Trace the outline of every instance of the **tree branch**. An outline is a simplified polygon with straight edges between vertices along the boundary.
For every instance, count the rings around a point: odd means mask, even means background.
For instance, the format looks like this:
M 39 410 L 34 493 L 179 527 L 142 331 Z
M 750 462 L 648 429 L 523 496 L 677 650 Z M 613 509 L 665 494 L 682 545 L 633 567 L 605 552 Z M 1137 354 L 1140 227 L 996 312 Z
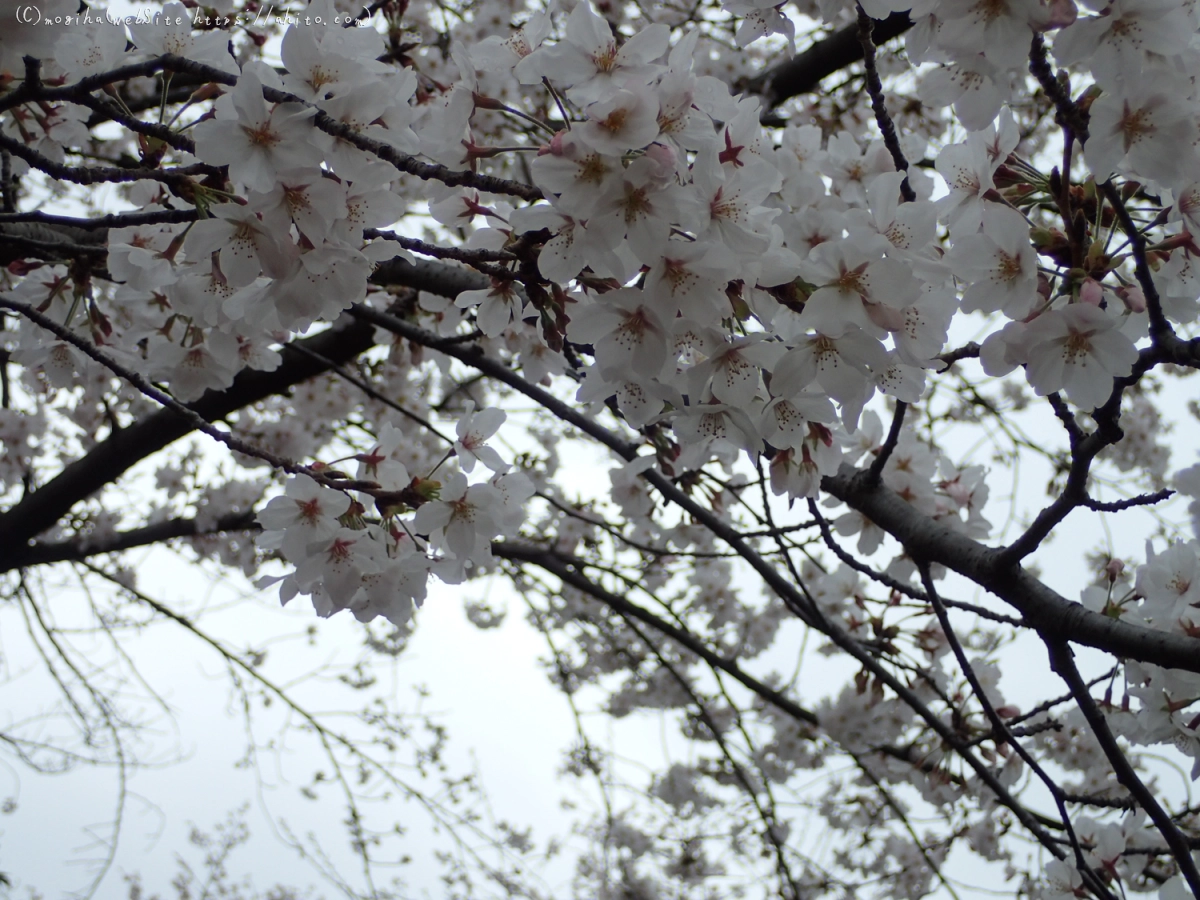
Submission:
M 882 84 L 876 65 L 876 47 L 874 35 L 874 20 L 858 5 L 857 12 L 857 34 L 863 53 L 867 88 L 876 122 L 897 171 L 907 173 L 909 164 L 900 146 L 894 123 L 886 106 Z M 917 198 L 906 173 L 900 185 L 901 196 L 905 202 L 913 202 Z
M 826 38 L 813 44 L 803 52 L 788 60 L 749 80 L 741 88 L 763 96 L 767 110 L 773 109 L 792 97 L 817 90 L 822 79 L 863 59 L 863 47 L 859 40 L 859 30 L 857 23 L 845 27 Z M 914 25 L 907 12 L 898 12 L 874 24 L 873 33 L 874 41 L 877 45 L 893 39 Z
M 81 458 L 63 468 L 58 475 L 0 515 L 0 570 L 38 535 L 51 527 L 78 503 L 118 479 L 135 464 L 193 431 L 192 424 L 170 410 L 159 411 L 110 436 Z M 328 371 L 328 364 L 300 353 L 292 353 L 283 345 L 284 361 L 274 372 L 243 371 L 226 391 L 209 392 L 188 407 L 207 422 L 219 421 L 242 408 L 271 396 L 286 393 L 292 386 Z M 465 268 L 427 261 L 412 264 L 398 258 L 380 265 L 372 279 L 379 284 L 399 284 L 447 297 L 488 284 L 486 278 Z M 329 330 L 296 343 L 339 365 L 348 361 L 376 344 L 371 323 L 345 320 Z
M 230 513 L 217 519 L 211 526 L 201 528 L 196 519 L 176 518 L 138 528 L 99 537 L 86 537 L 62 542 L 39 544 L 16 549 L 0 558 L 0 574 L 19 568 L 68 561 L 80 561 L 95 555 L 120 552 L 174 539 L 239 531 L 259 531 L 253 511 Z
M 818 724 L 816 716 L 782 694 L 746 673 L 733 661 L 727 660 L 706 647 L 702 641 L 691 633 L 664 620 L 647 610 L 618 595 L 608 591 L 581 572 L 588 563 L 530 544 L 512 541 L 493 543 L 493 552 L 496 556 L 514 561 L 537 565 L 563 582 L 600 601 L 619 614 L 643 622 L 675 641 L 714 668 L 726 673 L 755 694 L 795 719 L 814 725 Z
M 1166 841 L 1178 866 L 1194 896 L 1200 897 L 1200 873 L 1192 857 L 1188 842 L 1155 797 L 1138 776 L 1113 735 L 1103 714 L 1091 696 L 1074 662 L 1072 650 L 1062 641 L 1046 640 L 1052 667 L 1068 685 L 1120 782 L 1147 813 Z
M 1002 550 L 990 548 L 927 517 L 883 485 L 867 486 L 860 471 L 845 465 L 837 475 L 824 477 L 821 488 L 872 520 L 904 545 L 910 556 L 936 562 L 968 578 L 1018 610 L 1029 625 L 1035 627 L 1044 637 L 1084 644 L 1117 656 L 1200 673 L 1200 640 L 1135 626 L 1094 612 L 1068 600 L 1017 565 L 1004 565 Z

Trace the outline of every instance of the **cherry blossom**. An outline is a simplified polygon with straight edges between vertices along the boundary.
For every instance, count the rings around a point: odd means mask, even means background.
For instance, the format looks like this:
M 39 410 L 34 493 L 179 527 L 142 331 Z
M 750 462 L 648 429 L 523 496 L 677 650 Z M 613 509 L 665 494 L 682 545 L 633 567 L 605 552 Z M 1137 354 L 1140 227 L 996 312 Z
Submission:
M 226 34 L 219 30 L 205 32 L 192 26 L 192 16 L 182 3 L 175 2 L 164 3 L 161 19 L 156 22 L 133 23 L 128 26 L 133 42 L 140 50 L 155 55 L 170 54 L 210 65 L 225 72 L 236 73 L 237 67 L 229 52 L 229 43 Z
M 898 330 L 903 320 L 898 311 L 917 299 L 918 284 L 903 264 L 893 260 L 879 259 L 873 253 L 865 251 L 853 239 L 822 244 L 813 249 L 802 268 L 803 275 L 816 289 L 810 296 L 798 321 L 798 326 L 832 334 L 839 333 L 850 325 L 879 336 L 879 329 Z
M 938 156 L 935 165 L 949 187 L 949 194 L 938 202 L 939 214 L 950 226 L 951 236 L 956 238 L 977 232 L 981 226 L 985 194 L 994 188 L 992 176 L 995 167 L 989 158 L 984 136 L 972 135 L 965 143 L 946 146 Z
M 588 219 L 599 201 L 616 189 L 622 169 L 618 160 L 593 151 L 576 137 L 560 133 L 530 165 L 536 183 L 544 190 L 558 195 L 555 205 L 564 212 L 581 219 Z
M 1009 93 L 1000 70 L 981 53 L 973 57 L 965 55 L 951 64 L 931 71 L 921 85 L 920 96 L 924 102 L 942 106 L 953 106 L 955 114 L 968 130 L 975 131 L 985 128 L 994 121 Z
M 1011 319 L 1022 319 L 1030 313 L 1039 299 L 1037 292 L 1037 256 L 1030 244 L 1028 224 L 1018 212 L 1000 207 L 989 207 L 982 210 L 982 232 L 958 239 L 947 259 L 948 265 L 970 285 L 963 294 L 962 307 L 964 312 L 1002 312 Z
M 657 113 L 643 96 L 630 91 L 618 91 L 607 99 L 595 102 L 588 107 L 588 121 L 579 128 L 579 137 L 588 145 L 599 153 L 618 156 L 627 150 L 643 148 L 659 135 Z
M 295 271 L 298 255 L 295 245 L 285 237 L 281 243 L 279 231 L 272 231 L 250 208 L 234 204 L 222 204 L 212 208 L 214 217 L 196 223 L 188 233 L 185 248 L 190 258 L 198 260 L 209 254 L 215 253 L 219 259 L 221 271 L 230 284 L 236 287 L 246 286 L 263 274 L 273 278 L 283 278 Z
M 1112 92 L 1105 91 L 1091 107 L 1090 136 L 1084 147 L 1085 158 L 1098 180 L 1106 180 L 1123 164 L 1140 176 L 1170 183 L 1187 176 L 1200 166 L 1193 146 L 1197 136 L 1195 123 L 1184 104 L 1178 101 L 1178 90 L 1164 74 L 1134 77 Z
M 1116 0 L 1100 10 L 1104 15 L 1079 18 L 1076 22 L 1059 33 L 1054 41 L 1054 57 L 1063 65 L 1088 61 L 1092 72 L 1106 83 L 1120 73 L 1135 73 L 1146 63 L 1148 52 L 1168 57 L 1182 52 L 1187 45 L 1187 35 L 1194 29 L 1183 7 L 1157 0 Z
M 543 13 L 535 13 L 524 25 L 507 38 L 497 35 L 490 35 L 472 48 L 472 55 L 479 67 L 488 71 L 511 70 L 522 84 L 537 83 L 541 77 L 529 72 L 531 66 L 526 64 L 527 58 L 536 50 L 549 34 L 552 24 L 549 16 Z
M 575 6 L 568 19 L 563 41 L 552 46 L 539 48 L 528 61 L 528 67 L 555 82 L 570 86 L 567 94 L 572 99 L 586 104 L 607 96 L 611 87 L 623 87 L 632 83 L 646 83 L 661 70 L 652 63 L 664 54 L 667 48 L 669 30 L 663 25 L 651 25 L 640 31 L 618 47 L 607 22 L 593 12 L 587 0 Z
M 524 301 L 515 282 L 498 278 L 493 280 L 490 288 L 463 292 L 455 299 L 455 305 L 465 309 L 477 307 L 476 320 L 481 331 L 489 337 L 496 337 L 523 315 Z
M 414 517 L 412 527 L 419 534 L 429 535 L 434 546 L 442 548 L 461 561 L 487 559 L 489 540 L 498 530 L 503 514 L 504 497 L 494 486 L 482 483 L 469 485 L 465 475 L 451 472 L 446 478 L 438 499 L 422 505 Z
M 1040 395 L 1064 389 L 1071 400 L 1087 411 L 1107 402 L 1112 390 L 1112 378 L 1130 374 L 1138 353 L 1131 340 L 1120 332 L 1117 321 L 1104 311 L 1085 304 L 1074 304 L 1060 310 L 1049 310 L 1026 327 L 1022 339 L 1027 345 L 1029 382 Z
M 756 183 L 739 171 L 726 176 L 720 163 L 719 155 L 712 147 L 699 154 L 692 170 L 694 191 L 685 201 L 683 216 L 689 219 L 700 240 L 711 238 L 719 245 L 728 247 L 736 254 L 752 257 L 766 251 L 770 245 L 770 238 L 757 229 L 767 223 L 763 214 L 768 212 L 760 206 L 768 193 L 768 185 L 760 181 Z
M 509 468 L 494 448 L 487 446 L 486 441 L 496 433 L 507 417 L 503 411 L 495 408 L 473 412 L 469 410 L 459 422 L 456 429 L 458 438 L 454 445 L 455 454 L 462 469 L 467 472 L 472 472 L 477 459 L 494 471 L 502 473 Z
M 625 171 L 621 180 L 617 185 L 609 187 L 607 194 L 597 198 L 592 215 L 588 219 L 589 225 L 606 241 L 628 238 L 632 251 L 644 262 L 657 258 L 669 237 L 672 222 L 678 219 L 682 188 L 661 185 L 659 167 L 651 158 L 643 157 L 634 161 Z
M 640 290 L 622 289 L 606 295 L 604 303 L 594 303 L 576 310 L 571 320 L 568 333 L 572 339 L 591 343 L 615 365 L 627 365 L 637 374 L 652 377 L 658 375 L 667 363 L 667 329 L 657 312 L 645 305 Z
M 337 519 L 346 512 L 352 502 L 348 495 L 321 486 L 307 476 L 299 476 L 288 481 L 284 495 L 272 499 L 258 515 L 264 531 L 259 544 L 270 549 L 279 549 L 290 558 L 302 559 L 309 544 L 334 537 L 340 527 Z
M 219 118 L 198 124 L 196 131 L 197 153 L 203 160 L 219 165 L 229 164 L 232 178 L 253 190 L 268 192 L 273 186 L 280 171 L 316 166 L 320 159 L 320 149 L 311 139 L 311 118 L 315 111 L 296 104 L 278 104 L 269 109 L 262 93 L 262 84 L 254 72 L 243 73 L 230 97 L 232 103 L 219 107 Z

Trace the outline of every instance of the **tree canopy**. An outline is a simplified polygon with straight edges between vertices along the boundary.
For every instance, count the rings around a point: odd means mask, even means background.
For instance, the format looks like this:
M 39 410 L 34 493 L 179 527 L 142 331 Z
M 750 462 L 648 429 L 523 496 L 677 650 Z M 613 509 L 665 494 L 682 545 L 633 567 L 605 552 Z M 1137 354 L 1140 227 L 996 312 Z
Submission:
M 365 732 L 338 731 L 248 652 L 216 639 L 184 611 L 142 590 L 130 554 L 159 543 L 282 600 L 365 623 L 361 687 L 442 604 L 425 602 L 431 586 L 506 582 L 547 644 L 546 669 L 579 724 L 562 777 L 593 780 L 601 805 L 577 820 L 574 895 L 591 898 L 906 897 L 991 890 L 1032 897 L 1200 896 L 1200 812 L 1168 768 L 1200 774 L 1200 473 L 1184 434 L 1199 412 L 1186 381 L 1200 365 L 1200 245 L 1200 7 L 1175 0 L 858 0 L 529 3 L 516 0 L 156 4 L 127 16 L 74 0 L 8 7 L 0 34 L 0 591 L 27 619 L 88 753 L 48 746 L 18 722 L 0 735 L 13 757 L 42 770 L 124 753 L 121 702 L 74 647 L 53 573 L 71 573 L 90 591 L 93 634 L 163 620 L 222 657 L 239 687 L 286 704 L 331 756 L 361 874 L 330 879 L 347 896 L 406 896 L 380 876 L 404 841 L 357 811 L 371 784 L 402 791 L 394 755 L 438 758 L 382 708 L 359 715 Z M 676 725 L 688 754 L 633 786 L 604 755 L 583 705 L 615 718 L 654 711 Z M 448 895 L 539 897 L 533 838 L 504 826 L 487 835 L 502 855 L 446 857 Z M 427 803 L 434 819 L 484 839 L 484 825 Z M 494 628 L 503 611 L 472 600 L 471 621 Z M 1020 669 L 1044 671 L 1037 688 L 1007 695 Z M 241 840 L 233 825 L 215 843 L 226 853 Z

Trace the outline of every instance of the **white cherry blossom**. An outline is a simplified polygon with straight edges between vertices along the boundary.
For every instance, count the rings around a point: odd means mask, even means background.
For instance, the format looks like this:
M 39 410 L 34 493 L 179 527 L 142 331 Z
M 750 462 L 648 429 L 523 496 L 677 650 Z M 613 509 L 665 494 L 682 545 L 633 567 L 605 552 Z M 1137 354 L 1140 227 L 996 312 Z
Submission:
M 586 0 L 576 5 L 568 18 L 564 40 L 552 46 L 539 48 L 528 60 L 528 67 L 556 83 L 570 86 L 566 94 L 573 100 L 583 103 L 594 102 L 608 95 L 611 88 L 649 82 L 662 68 L 652 63 L 666 52 L 669 34 L 665 25 L 657 24 L 648 26 L 618 46 L 607 21 L 594 13 Z
M 599 153 L 617 156 L 628 150 L 642 149 L 659 135 L 657 112 L 644 95 L 624 90 L 616 92 L 609 97 L 591 104 L 587 109 L 588 120 L 578 130 L 581 140 Z
M 1098 181 L 1108 180 L 1118 168 L 1125 167 L 1140 176 L 1169 184 L 1182 180 L 1191 181 L 1200 170 L 1200 160 L 1196 153 L 1197 126 L 1186 105 L 1180 101 L 1180 86 L 1164 72 L 1152 76 L 1148 74 L 1122 82 L 1114 91 L 1105 91 L 1091 106 L 1089 127 L 1090 135 L 1084 147 L 1085 159 Z
M 608 367 L 630 367 L 634 373 L 650 377 L 659 375 L 668 361 L 668 329 L 656 311 L 647 305 L 641 290 L 623 288 L 603 295 L 595 301 L 573 311 L 567 335 L 573 340 L 593 344 L 598 358 Z
M 262 85 L 255 72 L 242 73 L 231 95 L 231 103 L 218 107 L 218 118 L 196 125 L 195 136 L 198 156 L 204 161 L 218 165 L 229 164 L 231 178 L 252 190 L 267 192 L 274 186 L 278 172 L 317 166 L 322 156 L 315 139 L 310 121 L 316 110 L 292 103 L 276 104 L 269 108 L 262 94 Z
M 432 545 L 448 551 L 460 562 L 472 560 L 482 561 L 490 558 L 490 539 L 497 533 L 504 514 L 504 495 L 493 486 L 485 483 L 469 484 L 465 475 L 451 472 L 445 479 L 438 499 L 427 502 L 418 509 L 411 528 L 418 534 L 429 536 Z
M 1108 400 L 1113 388 L 1112 378 L 1128 375 L 1138 355 L 1134 344 L 1119 330 L 1117 321 L 1104 311 L 1088 304 L 1073 304 L 1063 309 L 1047 311 L 1025 327 L 1024 334 L 1028 358 L 1027 375 L 1031 386 L 1041 395 L 1064 389 L 1070 399 L 1085 410 L 1094 409 Z
M 459 421 L 456 427 L 457 440 L 454 445 L 455 454 L 461 468 L 466 472 L 472 472 L 476 460 L 483 462 L 486 466 L 496 472 L 502 473 L 509 468 L 495 449 L 487 445 L 487 440 L 494 436 L 508 416 L 501 410 L 494 408 L 483 409 L 475 412 L 472 405 Z
M 182 3 L 171 2 L 164 4 L 160 21 L 129 24 L 129 29 L 134 44 L 142 51 L 156 56 L 170 54 L 212 66 L 222 71 L 237 74 L 238 68 L 229 51 L 228 35 L 222 30 L 206 31 L 193 27 L 191 14 Z
M 280 549 L 290 560 L 302 559 L 309 544 L 333 537 L 341 527 L 337 519 L 350 508 L 351 498 L 344 493 L 323 487 L 311 478 L 301 475 L 288 480 L 284 495 L 273 498 L 257 516 L 264 529 L 259 544 L 270 549 Z
M 966 285 L 962 303 L 963 312 L 1002 312 L 1011 319 L 1022 319 L 1031 313 L 1040 299 L 1037 290 L 1037 256 L 1030 243 L 1029 226 L 1022 215 L 1014 210 L 998 206 L 988 206 L 982 213 L 982 232 L 957 239 L 946 261 L 950 268 Z

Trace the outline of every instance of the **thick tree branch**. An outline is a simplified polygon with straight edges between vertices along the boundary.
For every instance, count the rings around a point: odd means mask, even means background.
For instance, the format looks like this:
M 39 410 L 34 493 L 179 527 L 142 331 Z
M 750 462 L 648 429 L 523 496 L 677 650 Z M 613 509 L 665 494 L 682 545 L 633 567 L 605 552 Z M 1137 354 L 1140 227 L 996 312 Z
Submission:
M 837 475 L 823 478 L 822 488 L 874 522 L 898 540 L 912 557 L 936 562 L 968 578 L 1018 610 L 1026 622 L 1047 638 L 1074 642 L 1100 649 L 1117 656 L 1200 673 L 1200 640 L 1134 626 L 1091 611 L 1068 600 L 1016 564 L 1004 565 L 1002 550 L 990 548 L 927 517 L 883 485 L 869 487 L 860 471 L 845 465 Z
M 846 68 L 863 59 L 863 47 L 859 39 L 859 29 L 857 23 L 846 26 L 826 39 L 817 42 L 791 59 L 772 68 L 748 81 L 741 88 L 764 97 L 766 109 L 773 109 L 792 97 L 815 91 L 823 78 Z M 906 32 L 913 24 L 907 12 L 899 12 L 873 24 L 873 39 L 877 46 Z
M 230 432 L 219 429 L 192 409 L 155 385 L 139 373 L 118 362 L 95 345 L 31 306 L 0 297 L 0 307 L 16 312 L 41 328 L 49 331 L 60 340 L 70 344 L 154 401 L 189 422 L 192 428 L 205 434 L 235 452 L 261 459 L 273 467 L 294 474 L 304 474 L 328 486 L 346 489 L 361 489 L 379 486 L 369 482 L 349 482 L 338 480 L 234 436 Z
M 138 212 L 114 213 L 92 218 L 81 218 L 48 214 L 38 211 L 0 214 L 0 226 L 9 226 L 14 223 L 36 223 L 60 229 L 70 229 L 80 232 L 102 232 L 101 236 L 93 240 L 103 245 L 107 239 L 107 229 L 142 225 L 187 223 L 200 218 L 195 208 L 182 210 L 160 210 L 149 212 Z M 77 235 L 74 240 L 83 240 Z
M 1067 684 L 1110 763 L 1118 780 L 1130 793 L 1147 813 L 1166 841 L 1179 868 L 1194 896 L 1200 897 L 1200 874 L 1190 851 L 1189 842 L 1139 777 L 1112 733 L 1103 714 L 1093 699 L 1074 662 L 1072 649 L 1063 642 L 1051 639 L 1047 643 L 1052 667 Z
M 203 527 L 194 519 L 176 518 L 138 528 L 99 537 L 85 537 L 67 541 L 34 545 L 16 549 L 0 557 L 0 574 L 19 568 L 69 561 L 80 561 L 96 555 L 115 553 L 159 543 L 174 539 L 231 532 L 258 531 L 254 511 L 230 513 L 217 519 L 210 525 Z

